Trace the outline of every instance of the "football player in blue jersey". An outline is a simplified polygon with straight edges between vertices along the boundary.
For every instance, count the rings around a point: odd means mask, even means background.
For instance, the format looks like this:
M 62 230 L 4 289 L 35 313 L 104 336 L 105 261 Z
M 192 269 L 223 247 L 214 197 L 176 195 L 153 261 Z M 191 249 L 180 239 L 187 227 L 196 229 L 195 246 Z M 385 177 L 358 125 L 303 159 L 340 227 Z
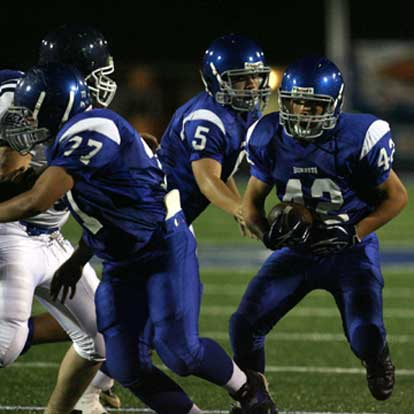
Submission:
M 9 366 L 19 354 L 27 351 L 32 344 L 68 340 L 69 336 L 61 327 L 60 322 L 75 340 L 75 352 L 72 356 L 76 359 L 78 353 L 83 358 L 92 359 L 92 349 L 89 345 L 88 351 L 79 343 L 91 341 L 84 335 L 96 335 L 96 322 L 94 308 L 93 293 L 99 281 L 91 266 L 85 267 L 85 287 L 73 303 L 68 303 L 64 310 L 48 303 L 48 297 L 38 293 L 51 281 L 54 270 L 65 261 L 72 248 L 59 232 L 59 228 L 66 222 L 69 214 L 66 208 L 58 208 L 22 222 L 2 224 L 0 228 L 4 242 L 0 247 L 0 290 L 6 294 L 13 287 L 6 275 L 13 269 L 11 273 L 25 277 L 15 278 L 13 288 L 20 293 L 2 301 L 0 313 L 0 324 L 17 327 L 1 338 L 0 348 L 9 349 L 0 359 L 0 365 Z M 109 76 L 114 70 L 113 60 L 106 41 L 102 34 L 92 27 L 81 24 L 67 24 L 46 35 L 40 44 L 39 63 L 60 62 L 71 64 L 79 68 L 87 80 L 94 106 L 109 106 L 116 90 L 116 84 Z M 3 146 L 0 150 L 2 200 L 28 187 L 38 173 L 46 164 L 44 149 L 39 147 L 23 156 L 9 147 Z M 99 402 L 100 395 L 113 406 L 119 407 L 120 403 L 119 399 L 111 390 L 114 381 L 99 371 L 90 386 L 76 405 L 77 409 L 85 414 L 101 414 L 106 411 Z M 4 113 L 12 103 L 15 86 L 24 73 L 16 71 L 2 70 L 0 74 L 0 116 Z M 65 358 L 65 363 L 61 365 L 62 374 L 54 392 L 62 396 L 66 393 L 77 394 L 68 386 L 72 370 L 76 377 L 76 384 L 81 384 L 79 370 L 70 358 Z M 38 286 L 35 293 L 55 317 L 48 314 L 37 315 L 29 319 L 26 344 L 23 337 L 27 331 L 26 320 L 18 315 L 29 316 L 31 299 L 35 286 Z M 68 321 L 72 319 L 78 320 L 78 326 Z M 12 341 L 13 333 L 20 339 Z M 67 312 L 74 316 L 68 317 Z
M 241 209 L 241 197 L 233 177 L 245 155 L 245 138 L 248 128 L 261 117 L 270 95 L 269 78 L 270 68 L 266 63 L 263 51 L 254 41 L 242 35 L 230 34 L 218 38 L 211 43 L 205 52 L 202 60 L 201 75 L 205 90 L 189 100 L 176 111 L 163 135 L 157 154 L 167 174 L 169 188 L 179 188 L 182 206 L 188 224 L 192 223 L 205 209 L 211 203 L 234 217 L 239 224 L 242 235 L 252 236 L 245 224 Z
M 244 140 L 247 130 L 261 115 L 270 95 L 269 78 L 270 68 L 266 64 L 263 51 L 254 41 L 242 35 L 230 34 L 221 37 L 212 42 L 205 52 L 202 63 L 201 74 L 205 89 L 179 108 L 173 116 L 161 140 L 158 155 L 167 174 L 169 187 L 179 189 L 184 213 L 189 224 L 211 203 L 235 217 L 239 224 L 243 234 L 247 231 L 241 211 L 241 198 L 233 177 L 244 157 Z
M 147 345 L 143 340 L 145 328 L 150 325 L 154 332 L 153 341 L 156 351 L 164 363 L 178 375 L 195 375 L 224 388 L 240 403 L 245 413 L 275 413 L 276 409 L 268 394 L 262 377 L 253 373 L 247 375 L 234 363 L 216 342 L 198 336 L 198 321 L 201 293 L 195 240 L 188 227 L 180 207 L 180 199 L 178 189 L 167 193 L 165 176 L 157 158 L 140 136 L 121 116 L 107 109 L 92 109 L 87 84 L 76 69 L 58 64 L 51 64 L 30 69 L 16 87 L 13 105 L 3 119 L 4 137 L 13 149 L 24 151 L 45 141 L 49 146 L 48 165 L 31 190 L 0 204 L 0 222 L 16 221 L 45 210 L 63 196 L 73 215 L 83 228 L 83 234 L 80 251 L 89 251 L 103 260 L 103 275 L 95 296 L 99 331 L 104 335 L 106 348 L 106 364 L 110 375 L 161 414 L 200 412 L 189 399 L 176 401 L 177 386 L 152 364 Z M 65 280 L 56 276 L 51 288 L 55 298 L 63 288 L 61 301 L 65 301 L 67 295 L 73 296 L 78 277 Z M 172 386 L 166 399 L 154 401 L 151 396 Z
M 384 400 L 390 397 L 394 386 L 394 367 L 392 363 L 383 320 L 382 303 L 383 279 L 380 268 L 378 240 L 375 231 L 397 215 L 407 203 L 407 191 L 392 168 L 395 147 L 389 124 L 373 115 L 341 112 L 344 92 L 344 81 L 341 73 L 334 63 L 323 57 L 306 57 L 289 66 L 284 74 L 279 93 L 280 111 L 266 115 L 248 130 L 247 156 L 251 166 L 251 175 L 243 201 L 243 208 L 248 226 L 273 251 L 250 283 L 237 310 L 230 319 L 230 334 L 235 360 L 243 369 L 265 370 L 265 337 L 281 318 L 312 290 L 323 289 L 332 294 L 340 311 L 346 337 L 354 354 L 361 360 L 366 368 L 369 390 L 376 399 Z M 309 237 L 306 225 L 294 230 L 278 225 L 269 226 L 265 216 L 264 201 L 274 186 L 279 200 L 302 204 L 316 216 Z

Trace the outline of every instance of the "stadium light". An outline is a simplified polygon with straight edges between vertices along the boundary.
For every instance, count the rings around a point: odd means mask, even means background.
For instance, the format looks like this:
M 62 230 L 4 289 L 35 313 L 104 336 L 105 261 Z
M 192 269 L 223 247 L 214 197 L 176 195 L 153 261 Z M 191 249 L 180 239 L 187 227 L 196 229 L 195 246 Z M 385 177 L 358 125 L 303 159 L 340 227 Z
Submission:
M 275 90 L 279 87 L 281 80 L 283 71 L 282 70 L 282 69 L 274 67 L 271 67 L 271 69 L 269 77 L 269 85 L 273 92 Z

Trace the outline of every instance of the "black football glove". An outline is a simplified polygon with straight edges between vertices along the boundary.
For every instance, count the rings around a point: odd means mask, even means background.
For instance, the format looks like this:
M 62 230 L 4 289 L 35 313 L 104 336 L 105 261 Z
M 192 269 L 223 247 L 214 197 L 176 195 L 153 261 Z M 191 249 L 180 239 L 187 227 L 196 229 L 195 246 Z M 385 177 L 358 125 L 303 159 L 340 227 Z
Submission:
M 311 232 L 310 241 L 310 248 L 311 252 L 317 255 L 325 255 L 334 254 L 343 250 L 344 249 L 351 247 L 360 242 L 359 238 L 357 235 L 355 226 L 353 224 L 345 223 L 340 223 L 328 225 L 322 223 L 314 225 Z
M 271 250 L 276 250 L 283 247 L 296 246 L 305 243 L 309 237 L 311 225 L 298 220 L 293 226 L 287 228 L 283 214 L 280 214 L 273 222 L 270 227 L 269 231 L 264 234 L 263 239 L 264 245 Z

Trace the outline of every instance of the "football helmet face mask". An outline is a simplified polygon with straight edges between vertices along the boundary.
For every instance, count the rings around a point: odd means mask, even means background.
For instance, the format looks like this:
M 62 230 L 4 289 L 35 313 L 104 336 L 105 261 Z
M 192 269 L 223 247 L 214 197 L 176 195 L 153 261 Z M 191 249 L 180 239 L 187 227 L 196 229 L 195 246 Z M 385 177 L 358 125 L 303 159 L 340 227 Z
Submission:
M 333 129 L 337 122 L 343 103 L 344 84 L 343 77 L 339 69 L 329 59 L 322 57 L 306 57 L 289 66 L 284 73 L 279 93 L 279 100 L 280 122 L 285 128 L 287 134 L 301 140 L 312 140 L 322 135 L 325 130 Z
M 101 33 L 91 27 L 79 24 L 63 25 L 53 32 L 48 33 L 41 42 L 39 54 L 39 64 L 42 65 L 55 62 L 73 65 L 81 72 L 88 84 L 94 103 L 100 106 L 105 107 L 109 106 L 114 97 L 117 87 L 116 82 L 109 77 L 114 71 L 114 62 L 109 50 L 107 42 Z
M 201 76 L 207 92 L 211 94 L 217 102 L 223 105 L 228 105 L 238 111 L 244 111 L 263 110 L 267 104 L 271 91 L 269 84 L 270 67 L 266 66 L 264 54 L 261 48 L 253 41 L 243 36 L 231 34 L 219 38 L 212 43 L 206 51 L 202 63 Z M 258 85 L 249 88 L 245 86 L 241 88 L 236 85 L 242 83 L 252 85 Z
M 86 110 L 91 107 L 91 99 L 88 87 L 80 72 L 75 67 L 53 63 L 45 66 L 36 66 L 30 69 L 18 83 L 15 90 L 13 103 L 1 120 L 2 136 L 12 148 L 22 154 L 27 154 L 37 145 L 53 138 L 65 122 L 75 115 Z
M 4 139 L 12 149 L 18 152 L 22 155 L 25 155 L 31 152 L 35 146 L 48 140 L 50 135 L 47 128 L 38 128 L 38 120 L 33 117 L 32 111 L 24 107 L 17 107 L 12 105 L 3 116 L 1 121 L 2 135 Z

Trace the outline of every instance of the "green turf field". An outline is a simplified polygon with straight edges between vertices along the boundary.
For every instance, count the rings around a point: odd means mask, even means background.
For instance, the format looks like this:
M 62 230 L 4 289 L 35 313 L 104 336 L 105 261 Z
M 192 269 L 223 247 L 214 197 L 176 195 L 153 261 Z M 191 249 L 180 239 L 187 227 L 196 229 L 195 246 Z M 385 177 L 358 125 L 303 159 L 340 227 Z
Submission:
M 267 374 L 272 392 L 282 412 L 367 413 L 414 414 L 414 269 L 402 266 L 384 267 L 386 287 L 384 291 L 385 321 L 394 362 L 397 368 L 397 381 L 393 397 L 387 402 L 376 402 L 369 394 L 361 364 L 351 352 L 343 336 L 340 319 L 334 303 L 329 295 L 321 291 L 315 292 L 309 296 L 281 322 L 267 339 Z M 56 377 L 58 364 L 68 344 L 35 346 L 11 367 L 0 371 L 0 413 L 40 412 L 28 407 L 44 407 Z M 205 286 L 200 325 L 200 334 L 212 337 L 229 349 L 227 326 L 229 316 L 235 309 L 249 279 L 257 269 L 241 269 L 236 262 L 233 269 L 202 269 L 201 274 Z M 195 223 L 196 233 L 200 244 L 231 244 L 235 246 L 257 242 L 240 239 L 235 225 L 232 220 L 210 207 L 209 211 Z M 191 377 L 177 380 L 201 408 L 208 411 L 229 409 L 231 401 L 224 391 L 203 381 Z M 394 246 L 414 247 L 412 232 L 414 221 L 410 194 L 410 204 L 398 218 L 386 226 L 380 233 L 383 247 Z M 118 386 L 117 391 L 122 397 L 124 408 L 144 408 L 137 400 Z M 72 222 L 65 230 L 74 241 L 78 234 Z M 40 312 L 41 308 L 35 304 L 34 313 Z M 15 406 L 27 407 L 24 412 Z
M 241 237 L 237 226 L 234 220 L 230 219 L 228 215 L 214 206 L 209 206 L 205 212 L 194 222 L 195 229 L 198 242 L 202 245 L 206 243 L 217 245 L 221 244 L 246 245 L 250 244 L 254 245 L 258 242 L 250 239 Z M 408 248 L 414 245 L 413 231 L 414 223 L 413 198 L 412 190 L 413 184 L 408 180 L 403 180 L 409 192 L 410 201 L 408 206 L 391 222 L 378 231 L 378 234 L 384 247 L 390 247 L 399 246 Z M 67 237 L 75 243 L 80 235 L 79 227 L 71 221 L 65 228 Z M 266 200 L 266 206 L 267 210 L 276 203 L 276 197 L 272 192 Z M 239 186 L 243 192 L 246 183 L 245 180 L 239 180 Z

